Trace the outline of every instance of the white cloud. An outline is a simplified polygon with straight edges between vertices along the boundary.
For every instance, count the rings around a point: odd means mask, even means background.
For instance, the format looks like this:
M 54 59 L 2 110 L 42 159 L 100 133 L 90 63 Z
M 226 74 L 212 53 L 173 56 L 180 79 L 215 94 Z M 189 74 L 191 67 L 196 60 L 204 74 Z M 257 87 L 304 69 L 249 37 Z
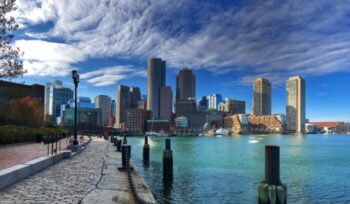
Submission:
M 273 81 L 279 83 L 283 82 L 282 78 L 297 74 L 307 76 L 320 75 L 340 71 L 348 71 L 350 64 L 350 29 L 348 25 L 349 21 L 347 15 L 350 10 L 350 5 L 345 2 L 334 3 L 326 1 L 306 1 L 292 0 L 284 2 L 272 1 L 253 3 L 237 7 L 226 8 L 218 3 L 193 2 L 184 0 L 174 1 L 103 0 L 98 1 L 94 0 L 75 1 L 61 0 L 20 0 L 18 15 L 20 23 L 24 25 L 36 25 L 53 21 L 53 27 L 48 31 L 37 35 L 37 39 L 45 39 L 56 38 L 63 39 L 65 43 L 44 44 L 44 41 L 40 41 L 41 48 L 33 53 L 44 52 L 43 56 L 32 56 L 30 48 L 26 53 L 31 63 L 31 73 L 44 75 L 48 73 L 61 72 L 56 62 L 63 62 L 64 67 L 68 69 L 75 63 L 90 58 L 117 57 L 122 58 L 135 58 L 146 62 L 147 57 L 155 56 L 164 58 L 171 67 L 181 67 L 185 66 L 197 69 L 206 69 L 219 73 L 234 71 L 242 73 L 241 81 L 246 81 L 254 76 L 267 76 Z M 117 81 L 121 79 L 121 75 L 104 68 L 104 76 L 90 81 L 96 85 L 107 84 L 102 81 Z M 41 72 L 44 65 L 53 70 L 52 72 Z M 28 32 L 29 37 L 36 38 L 35 32 Z M 43 63 L 34 68 L 34 62 Z
M 145 69 L 140 68 L 136 68 L 130 65 L 125 65 L 127 66 L 117 66 L 100 68 L 94 71 L 87 72 L 80 74 L 80 77 L 87 80 L 87 82 L 95 86 L 99 87 L 101 86 L 114 85 L 119 81 L 123 79 L 135 77 L 144 77 L 146 73 Z
M 23 61 L 24 59 L 24 68 L 28 71 L 26 75 L 49 76 L 64 76 L 68 74 L 73 69 L 72 64 L 80 61 L 84 61 L 85 57 L 79 49 L 79 48 L 67 43 L 57 43 L 39 40 L 17 40 L 14 45 L 18 47 L 24 52 Z

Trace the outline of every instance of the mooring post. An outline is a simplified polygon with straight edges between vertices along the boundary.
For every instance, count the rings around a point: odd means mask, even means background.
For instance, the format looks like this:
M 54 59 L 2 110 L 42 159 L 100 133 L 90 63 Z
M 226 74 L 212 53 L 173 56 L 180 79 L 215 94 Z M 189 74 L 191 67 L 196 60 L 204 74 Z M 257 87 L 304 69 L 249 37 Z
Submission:
M 163 152 L 163 180 L 167 182 L 173 180 L 173 157 L 171 147 L 171 141 L 168 137 L 166 140 L 165 138 L 165 149 Z
M 117 138 L 117 152 L 120 152 L 122 148 L 122 140 L 118 140 Z
M 123 141 L 124 146 L 126 143 L 127 145 L 127 140 L 126 136 L 124 136 Z
M 279 146 L 271 146 L 267 145 L 265 148 L 265 180 L 261 182 L 258 188 L 258 204 L 287 204 L 287 190 L 286 186 L 281 183 L 280 178 L 280 155 Z
M 149 161 L 150 151 L 150 147 L 148 143 L 148 136 L 145 136 L 145 139 L 143 149 L 143 161 L 149 162 L 147 161 Z
M 122 148 L 122 168 L 127 170 L 130 169 L 130 164 L 131 150 L 131 146 L 129 145 L 123 145 Z

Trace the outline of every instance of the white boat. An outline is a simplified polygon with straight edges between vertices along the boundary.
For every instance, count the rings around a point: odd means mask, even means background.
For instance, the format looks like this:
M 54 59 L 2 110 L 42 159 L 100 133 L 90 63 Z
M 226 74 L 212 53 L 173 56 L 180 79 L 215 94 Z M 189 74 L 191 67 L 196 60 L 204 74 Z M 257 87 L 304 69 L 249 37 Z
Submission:
M 229 135 L 229 132 L 226 130 L 222 128 L 220 128 L 216 130 L 214 135 L 217 136 L 225 136 Z
M 166 132 L 162 130 L 158 133 L 153 131 L 147 132 L 146 133 L 147 136 L 161 137 L 165 137 L 169 136 L 167 132 L 166 134 Z
M 149 136 L 158 136 L 158 133 L 157 132 L 149 131 L 151 132 L 146 132 L 146 135 Z

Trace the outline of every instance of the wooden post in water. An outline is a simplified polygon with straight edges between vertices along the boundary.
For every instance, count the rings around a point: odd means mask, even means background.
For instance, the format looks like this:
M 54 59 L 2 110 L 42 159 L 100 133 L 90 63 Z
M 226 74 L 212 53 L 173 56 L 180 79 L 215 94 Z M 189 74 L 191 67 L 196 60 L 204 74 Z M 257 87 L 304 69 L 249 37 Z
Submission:
M 149 162 L 147 161 L 149 161 L 150 151 L 150 147 L 148 143 L 148 136 L 145 136 L 145 139 L 143 149 L 143 161 Z
M 123 144 L 127 144 L 127 139 L 125 135 L 123 139 Z
M 280 178 L 280 159 L 279 146 L 271 146 L 267 145 L 265 148 L 265 180 L 261 182 L 258 188 L 258 204 L 287 204 L 287 190 L 286 186 L 281 183 Z
M 171 147 L 171 140 L 167 138 L 166 140 L 165 138 L 165 145 L 166 147 L 164 151 L 163 152 L 163 179 L 164 181 L 168 182 L 173 180 L 173 157 Z

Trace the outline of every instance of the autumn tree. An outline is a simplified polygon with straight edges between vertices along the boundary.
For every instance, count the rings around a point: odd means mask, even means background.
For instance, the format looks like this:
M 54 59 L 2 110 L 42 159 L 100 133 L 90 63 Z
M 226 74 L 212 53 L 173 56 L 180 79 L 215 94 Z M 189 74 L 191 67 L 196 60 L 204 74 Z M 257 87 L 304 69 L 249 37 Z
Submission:
M 30 97 L 28 96 L 23 98 L 17 99 L 12 99 L 9 103 L 7 109 L 7 118 L 8 122 L 9 122 L 16 125 L 20 125 L 34 127 L 39 127 L 44 124 L 43 123 L 43 107 Z
M 18 27 L 18 25 L 13 17 L 8 15 L 10 12 L 16 10 L 15 4 L 16 0 L 0 0 L 0 78 L 13 78 L 22 75 L 26 72 L 23 68 L 23 62 L 19 58 L 22 54 L 18 48 L 13 46 L 11 43 L 14 37 L 14 32 Z

